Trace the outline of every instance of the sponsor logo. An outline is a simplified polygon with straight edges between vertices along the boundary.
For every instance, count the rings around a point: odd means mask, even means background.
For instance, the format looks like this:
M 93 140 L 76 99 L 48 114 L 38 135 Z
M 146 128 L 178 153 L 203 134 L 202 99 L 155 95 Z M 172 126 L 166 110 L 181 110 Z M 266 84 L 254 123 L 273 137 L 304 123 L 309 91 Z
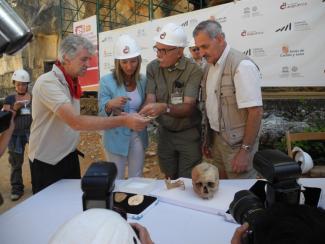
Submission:
M 227 17 L 225 16 L 223 17 L 218 17 L 216 20 L 221 24 L 227 22 Z
M 84 33 L 86 32 L 90 32 L 91 30 L 91 25 L 78 25 L 80 26 L 76 26 L 75 29 L 75 34 L 79 35 Z
M 284 2 L 282 3 L 279 8 L 282 10 L 295 8 L 298 7 L 303 7 L 307 6 L 307 2 L 305 1 L 301 1 L 299 2 L 290 2 L 292 3 Z
M 102 42 L 106 42 L 114 40 L 113 39 L 113 37 L 111 36 L 105 36 L 101 41 Z
M 288 45 L 286 44 L 285 44 L 281 47 L 282 53 L 281 51 L 280 57 L 289 57 L 304 56 L 304 50 L 303 48 L 299 49 L 290 49 Z
M 189 23 L 187 19 L 185 22 L 181 24 L 181 26 L 186 27 L 190 24 Z
M 261 35 L 265 33 L 262 31 L 250 31 L 244 30 L 241 32 L 241 36 L 243 37 L 250 36 Z
M 289 67 L 287 66 L 283 66 L 282 69 L 282 73 L 289 73 Z
M 146 36 L 146 32 L 145 29 L 138 29 L 137 31 L 137 35 L 138 37 L 145 36 Z
M 247 49 L 249 50 L 245 50 L 243 53 L 248 56 L 251 56 L 251 49 Z
M 164 39 L 166 37 L 166 33 L 164 32 L 160 34 L 160 39 Z
M 304 77 L 302 73 L 299 72 L 299 67 L 295 65 L 291 66 L 292 67 L 288 66 L 282 66 L 279 76 L 281 77 L 279 78 L 290 78 L 288 77 L 295 78 L 299 78 Z
M 282 53 L 286 55 L 288 54 L 289 50 L 289 49 L 288 45 L 284 45 L 283 47 L 282 45 Z
M 191 19 L 189 22 L 191 26 L 193 26 L 197 24 L 198 22 L 198 20 L 196 19 Z
M 108 50 L 104 50 L 103 55 L 103 57 L 108 57 L 112 56 L 112 53 L 109 51 Z
M 123 50 L 124 55 L 125 54 L 128 54 L 130 50 L 129 46 L 125 46 Z
M 255 17 L 262 16 L 262 14 L 259 10 L 257 6 L 252 6 L 254 7 L 245 7 L 243 10 L 243 12 L 242 17 L 245 18 Z
M 275 32 L 290 31 L 291 31 L 291 23 L 288 24 L 277 29 Z
M 307 21 L 303 20 L 301 21 L 291 22 L 275 30 L 275 32 L 295 31 L 303 31 L 310 30 L 311 28 Z
M 296 73 L 297 71 L 298 73 L 298 67 L 296 66 L 292 66 L 291 71 Z
M 262 57 L 266 55 L 264 49 L 262 48 L 250 48 L 246 50 L 243 53 L 248 56 L 255 57 Z
M 245 7 L 243 10 L 244 16 L 246 14 L 250 14 L 250 8 L 249 7 Z

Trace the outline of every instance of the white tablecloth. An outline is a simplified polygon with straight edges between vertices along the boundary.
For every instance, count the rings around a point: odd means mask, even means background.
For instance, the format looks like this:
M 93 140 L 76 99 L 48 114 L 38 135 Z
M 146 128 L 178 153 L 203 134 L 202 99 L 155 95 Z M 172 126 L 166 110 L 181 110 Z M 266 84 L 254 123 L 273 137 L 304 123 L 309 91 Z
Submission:
M 58 227 L 78 213 L 82 212 L 82 192 L 80 186 L 80 180 L 61 180 L 22 202 L 13 208 L 0 215 L 0 244 L 46 244 Z M 181 243 L 192 244 L 202 243 L 207 244 L 217 244 L 229 243 L 235 229 L 238 225 L 224 221 L 223 217 L 213 214 L 190 209 L 161 201 L 143 216 L 138 222 L 146 226 L 156 244 L 177 244 Z M 226 180 L 221 183 L 228 186 L 232 186 L 233 194 L 237 191 L 243 189 L 247 189 L 256 181 L 252 180 Z M 309 186 L 316 186 L 325 188 L 325 179 L 302 179 L 302 183 Z M 154 191 L 159 193 L 159 187 L 163 187 L 161 180 Z M 224 199 L 230 203 L 232 199 Z

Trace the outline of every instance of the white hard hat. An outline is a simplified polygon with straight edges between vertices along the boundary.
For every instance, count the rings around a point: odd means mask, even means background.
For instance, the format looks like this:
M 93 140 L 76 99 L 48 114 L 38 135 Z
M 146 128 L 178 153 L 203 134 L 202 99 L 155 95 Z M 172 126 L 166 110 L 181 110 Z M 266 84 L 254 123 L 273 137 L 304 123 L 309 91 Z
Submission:
M 195 39 L 192 37 L 189 43 L 188 47 L 195 47 L 196 46 L 195 43 Z
M 13 73 L 12 77 L 12 81 L 16 81 L 28 83 L 30 82 L 30 77 L 28 73 L 28 72 L 23 69 L 18 69 L 20 70 L 17 70 Z
M 140 242 L 131 226 L 117 213 L 111 210 L 105 209 L 98 209 L 94 208 L 85 211 L 77 215 L 61 226 L 51 238 L 49 242 L 51 244 L 64 244 L 68 243 L 89 244 L 109 244 L 113 243 L 124 244 L 134 244 L 136 239 L 138 244 Z
M 310 155 L 302 150 L 300 147 L 294 147 L 292 151 L 292 153 L 293 157 L 296 162 L 300 162 L 301 164 L 301 169 L 303 174 L 308 172 L 309 170 L 313 168 L 313 161 Z
M 167 23 L 169 24 L 165 25 L 154 39 L 157 42 L 167 45 L 179 47 L 186 47 L 187 45 L 187 37 L 183 27 L 180 26 L 173 23 Z
M 127 59 L 139 56 L 140 55 L 140 50 L 136 43 L 134 39 L 133 39 L 128 35 L 121 35 L 117 40 L 114 46 L 114 58 L 117 59 Z

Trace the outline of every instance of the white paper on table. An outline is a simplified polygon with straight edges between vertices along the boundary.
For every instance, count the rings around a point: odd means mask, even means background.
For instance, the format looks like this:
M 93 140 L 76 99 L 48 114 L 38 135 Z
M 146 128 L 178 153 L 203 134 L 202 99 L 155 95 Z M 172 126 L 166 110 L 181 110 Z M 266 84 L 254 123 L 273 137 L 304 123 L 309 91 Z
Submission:
M 113 191 L 118 191 L 132 193 L 137 194 L 150 195 L 151 191 L 152 191 L 155 189 L 156 185 L 156 181 L 155 179 L 145 178 L 133 177 L 135 178 L 131 178 L 120 184 L 115 187 L 117 188 Z
M 203 199 L 198 196 L 194 191 L 192 187 L 192 180 L 187 178 L 178 178 L 184 181 L 185 186 L 185 190 L 178 188 L 174 188 L 169 190 L 165 187 L 161 191 L 153 192 L 153 195 L 157 196 L 160 201 L 200 211 L 214 214 L 223 215 L 223 216 L 228 209 L 230 204 L 234 197 L 234 193 L 238 191 L 238 187 L 225 184 L 221 181 L 219 185 L 219 188 L 212 199 Z

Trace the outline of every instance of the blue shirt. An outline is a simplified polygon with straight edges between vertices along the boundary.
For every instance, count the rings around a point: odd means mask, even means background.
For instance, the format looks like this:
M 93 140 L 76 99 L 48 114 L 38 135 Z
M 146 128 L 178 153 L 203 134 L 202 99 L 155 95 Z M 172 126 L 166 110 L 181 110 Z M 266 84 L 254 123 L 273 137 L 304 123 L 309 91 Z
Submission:
M 105 149 L 110 152 L 116 154 L 124 156 L 128 155 L 130 139 L 133 131 L 126 127 L 119 127 L 110 129 L 104 131 L 103 142 Z M 112 116 L 111 114 L 109 115 L 105 112 L 105 106 L 107 102 L 116 97 L 123 96 L 127 96 L 127 92 L 124 85 L 119 85 L 113 75 L 114 74 L 110 74 L 103 76 L 100 80 L 100 84 L 98 96 L 99 116 Z M 137 88 L 141 98 L 141 104 L 143 104 L 145 99 L 146 82 L 146 78 L 141 74 L 140 79 L 137 83 Z M 148 137 L 146 127 L 143 131 L 138 132 L 143 145 L 145 149 L 148 145 Z M 130 109 L 129 101 L 128 100 L 124 108 L 124 112 L 129 113 Z

